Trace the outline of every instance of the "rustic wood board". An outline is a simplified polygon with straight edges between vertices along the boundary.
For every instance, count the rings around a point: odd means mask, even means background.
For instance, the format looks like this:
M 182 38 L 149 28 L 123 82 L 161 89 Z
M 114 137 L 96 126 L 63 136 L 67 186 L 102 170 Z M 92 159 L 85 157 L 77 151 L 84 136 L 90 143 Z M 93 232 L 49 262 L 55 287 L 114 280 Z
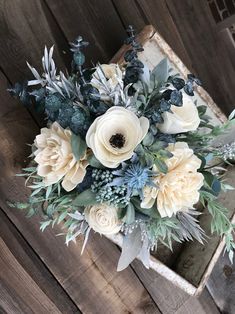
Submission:
M 231 263 L 227 255 L 221 255 L 214 268 L 212 273 L 207 282 L 207 287 L 210 293 L 214 299 L 218 307 L 222 313 L 226 313 L 231 314 L 235 313 L 235 301 L 234 297 L 235 293 L 235 265 L 231 265 Z
M 38 286 L 28 274 L 21 266 L 9 250 L 4 241 L 0 238 L 0 287 L 1 285 L 0 294 L 0 307 L 1 311 L 8 313 L 50 313 L 57 314 L 62 313 L 40 288 Z
M 37 284 L 38 288 L 38 292 L 40 290 L 46 295 L 46 299 L 50 299 L 54 304 L 58 311 L 58 313 L 62 313 L 71 314 L 80 313 L 78 307 L 72 302 L 70 298 L 60 285 L 33 250 L 11 222 L 3 212 L 0 208 L 0 237 L 3 241 L 11 253 L 20 265 L 20 267 L 15 271 L 20 273 L 23 267 L 24 270 L 33 281 L 33 287 Z M 30 303 L 30 299 L 26 296 L 21 302 L 28 304 L 29 307 L 34 305 Z M 5 295 L 9 294 L 8 298 L 14 298 L 14 294 L 12 289 L 8 290 L 10 291 L 5 291 Z M 3 306 L 1 296 L 0 298 L 0 307 Z M 7 268 L 6 273 L 10 272 L 11 270 Z M 9 311 L 9 313 L 16 313 L 12 309 L 12 312 Z M 14 280 L 12 284 L 14 288 Z M 17 288 L 15 293 L 18 293 Z M 14 306 L 14 304 L 12 305 L 10 301 L 11 306 Z M 60 296 L 58 299 L 58 295 Z M 27 311 L 24 313 L 28 313 Z

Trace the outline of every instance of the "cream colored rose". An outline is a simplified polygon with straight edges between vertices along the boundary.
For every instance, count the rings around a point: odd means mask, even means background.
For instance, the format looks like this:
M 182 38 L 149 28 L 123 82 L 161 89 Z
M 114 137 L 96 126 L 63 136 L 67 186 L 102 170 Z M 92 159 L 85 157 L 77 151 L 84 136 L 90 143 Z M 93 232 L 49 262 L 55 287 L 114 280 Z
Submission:
M 144 192 L 144 199 L 141 204 L 141 208 L 151 208 L 156 201 L 158 210 L 161 216 L 162 217 L 171 216 L 179 211 L 186 211 L 199 201 L 199 190 L 203 184 L 204 176 L 196 171 L 201 167 L 201 161 L 197 156 L 193 154 L 193 150 L 189 148 L 187 143 L 183 142 L 178 142 L 175 144 L 169 144 L 168 149 L 174 156 L 165 161 L 168 167 L 168 174 L 159 174 L 154 178 L 154 182 L 158 188 L 145 187 Z
M 104 87 L 104 86 L 101 82 L 101 81 L 106 80 L 106 84 L 110 89 L 111 90 L 115 89 L 118 84 L 123 84 L 122 78 L 123 74 L 118 64 L 101 64 L 103 65 L 98 65 L 95 72 L 93 73 L 92 77 L 91 84 L 99 90 L 100 94 L 107 93 L 107 91 Z
M 118 218 L 117 208 L 114 207 L 107 204 L 95 204 L 97 205 L 90 206 L 85 208 L 84 212 L 85 216 L 85 218 L 91 228 L 95 231 L 100 233 L 101 234 L 114 234 L 119 232 L 121 228 L 121 223 Z
M 200 123 L 200 120 L 196 106 L 193 102 L 191 98 L 191 97 L 184 93 L 183 94 L 183 105 L 180 107 L 172 105 L 171 108 L 172 113 L 168 112 L 164 112 L 162 115 L 164 122 L 160 124 L 157 125 L 158 129 L 163 133 L 170 134 L 184 133 L 183 132 L 193 131 L 197 129 Z
M 36 136 L 34 143 L 37 149 L 34 153 L 35 157 L 34 160 L 38 163 L 37 171 L 38 175 L 44 178 L 44 182 L 46 186 L 56 183 L 63 178 L 62 185 L 66 191 L 70 191 L 74 189 L 83 179 L 86 173 L 86 168 L 88 164 L 85 156 L 79 161 L 76 160 L 72 152 L 71 141 L 71 136 L 72 134 L 70 130 L 64 129 L 55 121 L 50 128 L 42 128 L 40 134 Z
M 88 130 L 86 137 L 87 144 L 92 150 L 97 159 L 105 166 L 111 168 L 115 168 L 123 161 L 131 158 L 136 147 L 142 140 L 148 131 L 149 125 L 148 119 L 144 117 L 139 118 L 132 112 L 120 106 L 113 106 L 102 115 L 95 120 Z

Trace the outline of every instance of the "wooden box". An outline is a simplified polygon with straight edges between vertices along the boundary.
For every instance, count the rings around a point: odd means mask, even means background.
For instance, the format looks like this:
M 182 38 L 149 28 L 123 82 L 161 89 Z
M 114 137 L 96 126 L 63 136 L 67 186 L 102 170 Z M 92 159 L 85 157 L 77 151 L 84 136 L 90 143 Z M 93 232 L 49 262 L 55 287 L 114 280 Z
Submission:
M 175 243 L 173 252 L 163 247 L 159 247 L 158 251 L 151 256 L 151 263 L 149 267 L 191 295 L 199 295 L 205 285 L 206 281 L 210 274 L 218 258 L 223 250 L 225 240 L 215 236 L 210 236 L 204 246 L 196 241 L 179 244 Z M 143 31 L 139 34 L 138 39 L 145 49 L 139 56 L 140 60 L 149 66 L 150 69 L 157 65 L 163 58 L 167 57 L 171 68 L 185 78 L 190 72 L 169 46 L 152 26 L 146 26 Z M 203 104 L 208 107 L 207 113 L 211 116 L 213 121 L 218 124 L 226 121 L 226 117 L 203 88 L 197 87 L 195 98 L 199 106 Z M 234 192 L 222 194 L 219 201 L 231 211 L 230 214 L 232 220 L 235 220 L 233 215 L 234 205 Z M 211 218 L 209 214 L 205 212 L 200 218 L 200 223 L 205 231 L 210 235 L 210 224 Z M 122 63 L 124 54 L 129 46 L 123 46 L 112 59 L 111 62 L 115 62 Z M 230 184 L 235 185 L 235 169 L 229 169 L 227 179 Z M 121 247 L 122 243 L 122 234 L 108 237 Z

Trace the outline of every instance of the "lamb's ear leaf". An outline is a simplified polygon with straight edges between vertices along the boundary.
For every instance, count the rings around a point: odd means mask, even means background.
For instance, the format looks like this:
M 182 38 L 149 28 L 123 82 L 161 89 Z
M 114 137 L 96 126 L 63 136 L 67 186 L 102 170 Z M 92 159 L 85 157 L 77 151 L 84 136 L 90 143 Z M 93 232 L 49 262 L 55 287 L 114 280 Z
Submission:
M 132 231 L 132 232 L 125 235 L 123 239 L 122 252 L 118 263 L 117 270 L 117 271 L 121 271 L 128 267 L 131 262 L 137 257 L 141 250 L 142 246 L 141 234 L 141 230 L 139 226 Z
M 149 241 L 147 237 L 144 237 L 144 238 L 141 250 L 140 251 L 138 258 L 139 256 L 139 258 L 147 269 L 149 269 L 150 265 L 150 254 Z
M 86 206 L 93 205 L 97 203 L 96 199 L 96 195 L 91 189 L 87 189 L 81 193 L 74 199 L 73 204 L 73 205 L 78 206 Z
M 87 147 L 86 143 L 79 135 L 75 135 L 74 132 L 71 137 L 71 143 L 73 155 L 75 156 L 76 160 L 80 160 L 84 155 Z

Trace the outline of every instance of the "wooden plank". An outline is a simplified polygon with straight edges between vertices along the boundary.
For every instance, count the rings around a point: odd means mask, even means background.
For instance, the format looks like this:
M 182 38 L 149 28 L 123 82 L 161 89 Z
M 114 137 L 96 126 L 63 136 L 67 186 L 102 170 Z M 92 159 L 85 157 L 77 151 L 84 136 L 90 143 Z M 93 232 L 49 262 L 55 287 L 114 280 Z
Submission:
M 207 290 L 204 290 L 200 297 L 199 298 L 193 297 L 189 298 L 189 300 L 182 305 L 174 314 L 220 314 L 220 313 L 213 300 Z
M 143 29 L 145 25 L 149 24 L 148 20 L 135 0 L 114 0 L 113 3 L 126 29 L 129 25 L 133 25 L 133 26 L 138 34 Z
M 122 44 L 126 36 L 124 28 L 111 0 L 90 0 L 82 1 L 70 0 L 69 3 L 63 0 L 46 0 L 46 2 L 66 37 L 69 41 L 74 40 L 79 35 L 83 36 L 86 40 L 90 42 L 90 46 L 86 50 L 86 56 L 88 61 L 92 60 L 95 64 L 98 61 L 104 63 L 109 61 L 113 55 Z
M 12 254 L 2 239 L 0 237 L 0 270 L 1 268 L 0 277 L 0 308 L 7 313 L 23 313 L 21 314 L 30 313 L 52 313 L 57 314 L 62 313 L 55 305 L 39 287 L 18 262 Z
M 47 268 L 22 236 L 17 230 L 4 213 L 0 209 L 0 237 L 4 242 L 7 246 L 9 250 L 24 270 L 32 279 L 42 291 L 55 305 L 60 312 L 68 314 L 76 313 L 80 313 L 79 309 L 73 303 L 70 298 L 62 288 L 51 274 Z M 58 295 L 60 296 L 58 299 Z
M 1 102 L 3 110 L 0 114 L 0 136 L 5 140 L 0 142 L 0 162 L 1 166 L 0 171 L 0 193 L 1 197 L 0 201 L 0 205 L 9 218 L 17 227 L 22 234 L 38 255 L 48 267 L 50 271 L 80 310 L 86 313 L 123 313 L 127 312 L 142 313 L 159 313 L 158 309 L 143 286 L 138 279 L 132 270 L 128 269 L 121 273 L 116 273 L 116 265 L 120 253 L 116 246 L 109 241 L 96 236 L 91 238 L 90 242 L 83 256 L 80 255 L 83 240 L 79 238 L 78 245 L 72 244 L 68 247 L 64 244 L 64 238 L 55 236 L 62 231 L 59 226 L 48 230 L 43 233 L 39 230 L 39 224 L 40 218 L 36 217 L 30 220 L 26 218 L 24 213 L 7 207 L 6 200 L 15 201 L 25 201 L 29 193 L 24 186 L 24 179 L 21 177 L 14 177 L 15 173 L 20 171 L 22 165 L 22 161 L 25 156 L 25 146 L 26 138 L 30 139 L 28 126 L 32 121 L 23 112 L 23 108 L 17 112 L 18 105 L 10 97 L 5 90 L 6 83 L 4 77 L 0 77 L 0 92 Z M 27 131 L 27 137 L 23 133 L 25 127 Z
M 174 284 L 165 278 L 160 275 L 155 271 L 151 269 L 146 269 L 141 262 L 135 260 L 132 264 L 133 268 L 138 275 L 140 279 L 143 283 L 155 302 L 157 303 L 159 308 L 162 313 L 167 314 L 172 314 L 176 312 L 191 296 L 179 288 L 176 288 Z
M 38 0 L 33 1 L 21 0 L 22 1 L 14 0 L 10 1 L 4 0 L 0 2 L 0 67 L 11 82 L 14 83 L 18 81 L 22 82 L 33 77 L 26 64 L 26 60 L 38 69 L 42 70 L 41 61 L 45 45 L 50 46 L 55 45 L 55 57 L 57 65 L 62 69 L 65 68 L 64 64 L 69 65 L 68 56 L 62 52 L 64 51 L 68 51 L 68 44 L 52 17 L 49 11 L 42 1 Z M 33 115 L 34 119 L 41 125 L 45 122 L 43 117 L 36 113 L 34 108 L 30 106 L 30 111 Z
M 232 66 L 230 59 L 224 45 L 219 44 L 219 40 L 213 19 L 207 2 L 203 0 L 194 1 L 184 0 L 182 6 L 182 1 L 166 0 L 167 5 L 173 21 L 180 34 L 185 47 L 190 57 L 191 64 L 188 64 L 187 60 L 182 59 L 187 66 L 192 70 L 191 63 L 196 74 L 202 81 L 203 85 L 215 101 L 225 113 L 229 113 L 233 110 L 235 96 L 234 81 L 235 71 Z
M 151 0 L 135 0 L 139 5 L 140 10 L 142 11 L 148 21 L 148 24 L 152 24 L 168 44 L 173 48 L 176 53 L 184 62 L 190 69 L 192 72 L 193 66 L 189 54 L 185 46 L 178 28 L 176 26 L 169 11 L 169 9 L 165 0 L 157 0 L 159 1 Z
M 45 45 L 49 46 L 55 45 L 55 55 L 58 65 L 62 67 L 65 60 L 63 51 L 68 49 L 68 44 L 54 22 L 42 1 L 38 0 L 33 1 L 21 0 L 22 1 L 14 0 L 10 1 L 4 0 L 0 2 L 0 66 L 11 81 L 22 81 L 29 77 L 31 72 L 27 69 L 26 60 L 37 68 L 41 68 L 41 60 L 44 48 Z
M 140 279 L 143 283 L 155 302 L 157 303 L 159 308 L 162 313 L 167 314 L 192 314 L 219 314 L 219 313 L 212 299 L 207 290 L 204 290 L 202 294 L 199 298 L 193 297 L 188 294 L 181 289 L 175 287 L 172 277 L 172 283 L 151 269 L 147 270 L 139 261 L 134 261 L 132 264 L 133 268 L 138 275 Z
M 222 313 L 226 313 L 230 314 L 235 313 L 235 302 L 234 298 L 235 290 L 235 265 L 230 262 L 228 257 L 225 253 L 225 255 L 221 255 L 215 266 L 211 275 L 208 280 L 207 287 L 215 302 Z

